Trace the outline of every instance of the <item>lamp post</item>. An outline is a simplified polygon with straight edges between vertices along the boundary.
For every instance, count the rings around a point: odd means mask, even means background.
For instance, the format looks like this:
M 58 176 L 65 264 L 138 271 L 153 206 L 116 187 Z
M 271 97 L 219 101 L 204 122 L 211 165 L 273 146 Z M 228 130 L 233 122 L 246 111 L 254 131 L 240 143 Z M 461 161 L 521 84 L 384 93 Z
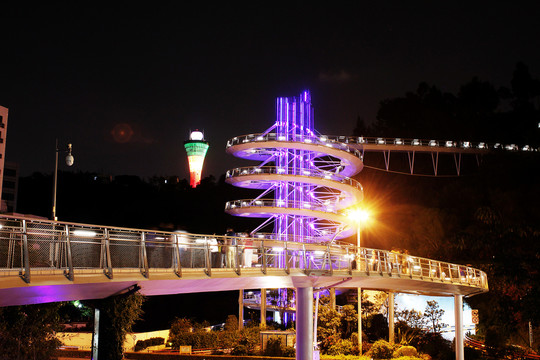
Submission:
M 56 139 L 55 160 L 54 182 L 53 187 L 53 197 L 52 216 L 52 220 L 54 221 L 58 220 L 56 216 L 56 209 L 57 187 L 58 165 L 58 155 L 61 151 L 58 146 L 58 139 Z M 72 154 L 72 145 L 71 143 L 67 145 L 67 149 L 63 150 L 67 153 L 65 160 L 67 166 L 72 166 L 74 162 L 74 158 Z
M 357 225 L 357 236 L 356 259 L 356 270 L 360 270 L 361 229 L 361 225 L 369 219 L 369 213 L 365 210 L 358 208 L 357 209 L 350 211 L 348 215 Z M 357 290 L 358 306 L 357 304 L 358 309 L 357 313 L 358 319 L 358 339 L 359 353 L 362 354 L 362 309 L 361 305 L 362 297 L 362 292 L 361 287 L 358 287 Z

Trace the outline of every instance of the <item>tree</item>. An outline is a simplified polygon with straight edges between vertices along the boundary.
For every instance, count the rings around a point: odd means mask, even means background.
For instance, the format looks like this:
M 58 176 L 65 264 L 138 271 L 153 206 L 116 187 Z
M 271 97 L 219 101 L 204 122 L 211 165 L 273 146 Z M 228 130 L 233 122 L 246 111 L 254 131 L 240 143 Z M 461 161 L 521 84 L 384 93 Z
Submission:
M 381 101 L 376 121 L 371 128 L 378 136 L 412 138 L 460 139 L 472 141 L 479 141 L 536 144 L 540 141 L 540 133 L 537 126 L 540 121 L 540 110 L 537 105 L 540 94 L 540 80 L 532 77 L 527 66 L 522 63 L 518 63 L 513 73 L 510 88 L 497 88 L 487 81 L 483 81 L 474 76 L 468 83 L 461 86 L 457 95 L 441 91 L 436 86 L 421 82 L 415 91 L 407 92 L 404 96 Z M 359 118 L 354 132 L 368 130 Z
M 338 311 L 329 305 L 329 298 L 325 296 L 319 299 L 320 303 L 318 308 L 317 331 L 317 339 L 319 343 L 319 347 L 323 353 L 326 353 L 328 349 L 342 339 L 341 329 L 342 327 L 342 316 Z
M 255 355 L 257 346 L 260 344 L 260 328 L 257 324 L 251 323 L 239 331 L 239 338 L 238 343 L 231 353 L 234 355 Z
M 224 326 L 224 330 L 227 331 L 234 331 L 238 330 L 238 318 L 234 315 L 228 315 Z
M 170 335 L 171 337 L 174 335 L 182 333 L 191 332 L 193 328 L 193 324 L 191 320 L 184 318 L 176 318 L 171 325 L 170 331 Z
M 416 92 L 409 92 L 403 97 L 391 99 L 386 99 L 381 102 L 377 115 L 377 120 L 374 126 L 374 130 L 378 133 L 387 137 L 424 138 L 440 138 L 457 133 L 456 124 L 456 99 L 454 95 L 448 93 L 444 93 L 434 86 L 430 86 L 426 83 L 420 83 Z
M 144 300 L 143 296 L 137 293 L 133 293 L 128 295 L 120 295 L 111 297 L 97 301 L 96 305 L 100 310 L 100 324 L 99 329 L 100 333 L 99 342 L 99 358 L 103 360 L 122 360 L 124 351 L 123 346 L 126 335 L 132 331 L 132 326 L 140 317 L 142 313 L 142 304 Z
M 342 306 L 341 319 L 341 330 L 344 339 L 350 339 L 353 333 L 357 332 L 357 325 L 358 323 L 357 312 L 354 305 L 349 304 Z
M 398 342 L 405 345 L 409 345 L 416 344 L 419 337 L 422 333 L 425 327 L 425 318 L 421 312 L 413 309 L 407 309 L 396 312 L 396 317 L 397 321 L 396 325 L 397 335 Z
M 0 360 L 21 360 L 42 359 L 49 358 L 54 350 L 60 345 L 60 341 L 54 335 L 55 331 L 60 330 L 58 311 L 63 305 L 63 303 L 51 303 L 47 304 L 18 306 L 0 308 Z
M 404 309 L 406 310 L 396 311 L 396 318 L 398 322 L 403 322 L 412 328 L 421 330 L 425 328 L 426 324 L 426 319 L 423 314 L 419 311 L 412 309 Z
M 427 301 L 427 304 L 424 313 L 425 322 L 428 327 L 432 333 L 440 333 L 443 327 L 448 326 L 441 321 L 445 311 L 442 309 L 440 309 L 438 303 L 434 300 L 430 300 L 432 301 Z
M 358 116 L 357 119 L 356 126 L 353 130 L 353 135 L 356 136 L 362 136 L 366 137 L 373 136 L 372 130 L 370 126 L 366 125 L 365 121 L 362 117 Z
M 496 112 L 500 102 L 500 97 L 499 93 L 492 84 L 486 81 L 481 81 L 475 76 L 470 82 L 460 87 L 457 97 L 457 116 L 455 120 L 459 122 L 460 134 L 461 138 L 476 141 L 482 139 L 485 141 L 500 141 L 500 134 L 503 130 Z

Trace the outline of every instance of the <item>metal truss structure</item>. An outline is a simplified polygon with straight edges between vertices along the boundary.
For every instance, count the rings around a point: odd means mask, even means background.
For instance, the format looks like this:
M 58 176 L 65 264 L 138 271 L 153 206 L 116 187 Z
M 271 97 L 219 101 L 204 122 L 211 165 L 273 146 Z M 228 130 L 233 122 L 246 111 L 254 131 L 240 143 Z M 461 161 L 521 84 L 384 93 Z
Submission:
M 226 203 L 225 211 L 230 214 L 240 216 L 264 218 L 264 222 L 251 233 L 255 236 L 268 237 L 278 240 L 317 242 L 325 242 L 332 241 L 352 235 L 356 229 L 343 211 L 363 200 L 363 190 L 361 184 L 350 177 L 363 170 L 362 152 L 346 143 L 330 140 L 326 136 L 317 134 L 313 126 L 314 118 L 309 91 L 303 91 L 298 98 L 281 97 L 276 100 L 276 122 L 263 133 L 235 137 L 227 142 L 227 152 L 237 157 L 258 161 L 259 165 L 233 169 L 226 172 L 226 181 L 238 187 L 264 190 L 259 196 L 253 199 L 236 200 Z M 270 234 L 264 233 L 266 229 L 270 229 Z
M 391 153 L 406 153 L 407 157 L 409 174 L 414 175 L 420 175 L 415 167 L 416 154 L 429 154 L 433 171 L 432 175 L 439 176 L 439 163 L 440 155 L 447 155 L 452 157 L 455 166 L 456 176 L 461 175 L 463 155 L 474 155 L 477 165 L 480 166 L 482 156 L 490 154 L 511 153 L 515 154 L 538 153 L 539 149 L 528 145 L 523 145 L 496 143 L 445 140 L 423 139 L 392 138 L 353 136 L 326 136 L 324 140 L 334 143 L 342 143 L 347 144 L 353 148 L 361 151 L 363 159 L 367 153 L 382 153 L 384 160 L 384 170 L 391 171 L 390 165 Z

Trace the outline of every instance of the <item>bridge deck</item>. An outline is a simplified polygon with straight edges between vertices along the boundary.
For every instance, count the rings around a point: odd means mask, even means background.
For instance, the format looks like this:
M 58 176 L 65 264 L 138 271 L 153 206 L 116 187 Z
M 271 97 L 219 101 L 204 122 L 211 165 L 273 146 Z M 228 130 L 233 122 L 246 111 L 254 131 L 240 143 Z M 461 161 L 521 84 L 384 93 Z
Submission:
M 449 296 L 457 294 L 468 296 L 488 291 L 486 273 L 470 267 L 376 249 L 356 248 L 349 244 L 326 244 L 259 238 L 214 236 L 107 227 L 86 224 L 64 223 L 14 217 L 0 216 L 0 306 L 4 306 L 107 297 L 137 284 L 145 295 L 169 294 L 264 288 L 321 287 L 358 287 L 410 293 Z M 228 251 L 230 268 L 222 268 L 220 247 Z M 234 245 L 217 245 L 227 241 L 236 241 Z

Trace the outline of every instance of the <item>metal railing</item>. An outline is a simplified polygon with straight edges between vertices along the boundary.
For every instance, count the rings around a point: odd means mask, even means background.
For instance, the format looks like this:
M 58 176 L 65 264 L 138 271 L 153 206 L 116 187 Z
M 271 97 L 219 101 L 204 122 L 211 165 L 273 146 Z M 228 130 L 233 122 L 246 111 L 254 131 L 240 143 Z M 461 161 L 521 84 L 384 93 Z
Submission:
M 226 201 L 225 208 L 227 210 L 238 208 L 267 207 L 289 209 L 320 211 L 325 213 L 340 214 L 340 209 L 333 204 L 328 205 L 322 204 L 314 204 L 307 201 L 290 201 L 271 199 L 242 199 L 240 200 L 235 200 L 227 202 Z
M 488 286 L 486 274 L 479 270 L 466 266 L 437 261 L 384 250 L 361 248 L 359 253 L 353 245 L 342 243 L 321 243 L 305 242 L 276 240 L 274 234 L 256 234 L 252 237 L 240 236 L 222 236 L 123 228 L 44 220 L 29 218 L 0 215 L 0 278 L 13 275 L 14 270 L 25 282 L 30 283 L 32 272 L 38 270 L 41 274 L 62 272 L 68 279 L 73 280 L 78 270 L 99 269 L 109 278 L 113 278 L 115 271 L 122 269 L 136 269 L 147 278 L 151 271 L 169 271 L 182 278 L 182 269 L 203 269 L 207 276 L 212 276 L 212 269 L 229 268 L 240 275 L 242 270 L 248 268 L 259 268 L 265 275 L 269 269 L 281 269 L 288 273 L 293 269 L 300 269 L 307 274 L 332 275 L 334 271 L 345 270 L 350 274 L 358 270 L 367 275 L 378 275 L 392 277 L 402 277 L 468 285 L 487 290 Z
M 279 136 L 275 133 L 264 133 L 262 134 L 252 134 L 237 136 L 227 141 L 227 148 L 240 144 L 262 142 L 268 141 L 289 142 L 299 142 L 307 144 L 312 144 L 329 147 L 350 153 L 362 160 L 362 152 L 348 145 L 345 142 L 333 139 L 323 135 L 319 136 L 309 136 L 298 134 L 290 134 L 286 136 Z
M 515 144 L 492 143 L 484 142 L 460 141 L 434 139 L 402 138 L 368 137 L 346 136 L 340 136 L 329 135 L 324 137 L 324 138 L 334 142 L 341 142 L 347 144 L 395 145 L 400 146 L 426 147 L 439 148 L 453 148 L 463 150 L 498 150 L 535 152 L 540 150 L 529 145 L 523 145 L 519 146 Z
M 285 174 L 290 175 L 296 172 L 293 170 L 288 170 L 273 166 L 254 166 L 250 167 L 241 167 L 226 171 L 226 178 L 230 178 L 253 175 L 278 174 L 276 175 Z M 328 171 L 320 170 L 303 170 L 294 176 L 304 176 L 334 181 L 343 184 L 348 185 L 362 192 L 363 188 L 359 181 L 352 178 L 348 177 Z
M 279 139 L 274 132 L 264 134 L 252 134 L 239 136 L 229 140 L 226 147 L 244 143 L 262 141 L 290 141 L 310 143 L 321 145 L 331 146 L 346 151 L 356 153 L 357 149 L 349 148 L 348 144 L 359 145 L 390 145 L 439 148 L 453 148 L 465 151 L 470 150 L 500 150 L 534 152 L 538 152 L 540 149 L 529 145 L 519 145 L 508 143 L 496 143 L 446 140 L 434 139 L 389 138 L 381 137 L 344 136 L 332 135 L 323 135 L 311 137 L 302 136 Z M 357 157 L 362 158 L 361 152 Z

